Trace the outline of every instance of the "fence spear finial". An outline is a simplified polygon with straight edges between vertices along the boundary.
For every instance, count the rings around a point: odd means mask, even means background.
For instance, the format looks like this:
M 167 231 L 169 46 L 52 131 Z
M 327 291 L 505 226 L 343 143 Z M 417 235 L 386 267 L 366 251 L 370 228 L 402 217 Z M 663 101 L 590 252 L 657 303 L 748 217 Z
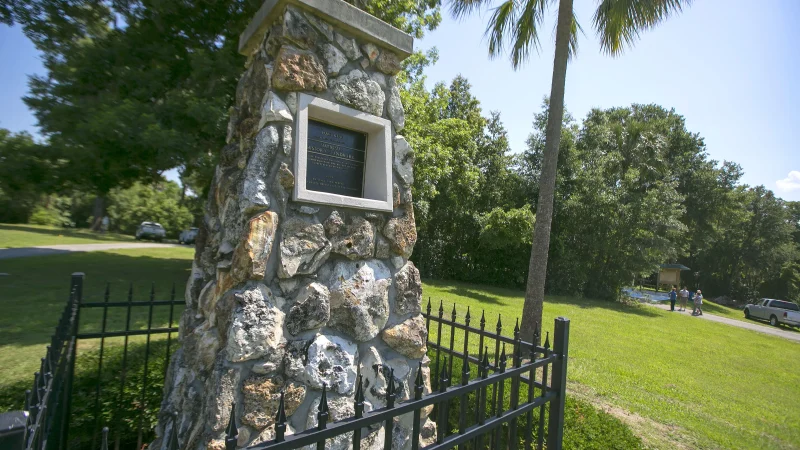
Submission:
M 507 362 L 506 348 L 505 344 L 503 344 L 499 362 L 500 366 L 500 371 L 502 372 L 505 370 Z
M 327 383 L 323 383 L 322 396 L 318 408 L 318 412 L 317 416 L 318 422 L 318 429 L 324 429 L 327 427 L 327 423 L 329 414 L 328 410 L 327 393 Z
M 519 318 L 517 318 L 516 321 L 515 325 L 514 330 L 515 339 L 519 337 L 520 330 L 519 323 Z
M 496 327 L 496 330 L 498 335 L 501 334 L 502 328 L 501 316 L 502 315 L 498 314 L 498 319 Z
M 463 358 L 462 365 L 462 385 L 468 384 L 469 380 L 470 371 L 469 362 L 469 355 L 468 351 L 466 351 Z
M 488 355 L 488 346 L 485 346 L 484 352 L 483 355 L 483 360 L 481 365 L 482 367 L 482 375 L 481 373 L 482 378 L 486 378 L 488 375 L 488 373 L 490 365 Z
M 229 422 L 226 432 L 225 445 L 226 450 L 235 450 L 237 445 L 238 437 L 238 429 L 236 425 L 236 420 L 235 413 L 236 405 L 234 401 L 231 407 L 231 411 L 230 415 Z
M 447 372 L 447 359 L 445 356 L 444 363 L 440 376 L 439 383 L 439 388 L 440 392 L 445 392 L 449 380 Z
M 549 352 L 550 347 L 550 343 L 549 332 L 550 331 L 546 332 L 546 337 L 544 345 L 545 349 L 547 349 Z
M 363 416 L 364 404 L 365 399 L 363 389 L 363 376 L 359 373 L 357 380 L 357 384 L 354 401 L 355 415 L 356 418 L 359 418 Z
M 451 313 L 452 321 L 454 322 L 456 321 L 457 313 L 456 306 L 454 302 L 453 304 L 453 308 Z
M 396 394 L 396 388 L 394 378 L 394 369 L 390 367 L 389 375 L 389 379 L 387 387 L 387 407 L 390 408 L 394 407 L 395 398 Z
M 102 432 L 101 445 L 100 450 L 108 450 L 108 437 L 109 429 L 108 427 L 104 427 L 102 428 Z
M 470 312 L 470 308 L 469 305 L 465 316 L 465 325 L 468 326 L 469 326 L 471 318 Z
M 421 399 L 423 392 L 424 388 L 423 371 L 422 362 L 419 362 L 418 370 L 415 381 L 415 399 Z
M 481 330 L 485 329 L 486 320 L 485 319 L 485 310 L 483 310 L 482 313 L 480 321 L 480 326 Z
M 107 282 L 104 294 L 104 301 L 107 303 L 109 301 L 110 295 L 110 282 Z
M 285 394 L 284 390 L 281 390 L 280 395 L 278 409 L 276 414 L 275 423 L 275 442 L 283 442 L 285 435 L 286 425 L 285 402 Z
M 152 282 L 151 285 L 150 298 L 150 302 L 155 301 L 155 282 Z
M 431 304 L 431 299 L 429 296 L 426 308 L 428 316 L 429 315 L 430 315 L 432 307 Z
M 439 312 L 439 316 L 440 318 L 443 317 L 444 310 L 443 307 L 443 302 L 444 301 L 440 300 L 440 304 L 438 312 Z

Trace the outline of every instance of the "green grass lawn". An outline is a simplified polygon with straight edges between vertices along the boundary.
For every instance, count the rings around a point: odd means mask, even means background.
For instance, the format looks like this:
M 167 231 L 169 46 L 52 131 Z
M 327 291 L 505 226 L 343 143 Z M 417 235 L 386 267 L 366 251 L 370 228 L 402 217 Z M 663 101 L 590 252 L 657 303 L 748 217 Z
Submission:
M 96 233 L 86 229 L 77 229 L 21 224 L 0 224 L 0 248 L 15 248 L 47 245 L 72 244 L 106 243 L 112 241 L 134 241 L 134 237 L 115 233 Z
M 565 316 L 571 320 L 569 378 L 571 392 L 611 411 L 615 411 L 643 435 L 647 444 L 659 448 L 800 448 L 800 352 L 800 346 L 795 342 L 700 319 L 674 314 L 644 305 L 627 306 L 616 303 L 560 297 L 547 297 L 544 308 L 545 330 L 552 329 L 554 317 Z M 435 301 L 444 300 L 448 314 L 456 302 L 460 317 L 471 306 L 473 322 L 485 308 L 489 327 L 493 330 L 498 314 L 502 314 L 506 333 L 510 333 L 514 319 L 520 315 L 523 292 L 450 282 L 426 281 L 423 293 Z
M 572 405 L 568 411 L 570 424 L 591 422 L 579 439 L 598 448 L 609 448 L 591 432 L 613 423 L 603 411 L 621 419 L 652 448 L 800 448 L 800 360 L 798 343 L 691 317 L 670 314 L 656 308 L 560 297 L 548 297 L 544 309 L 546 329 L 550 329 L 556 315 L 571 318 L 569 378 Z M 181 299 L 193 252 L 192 248 L 163 248 L 68 254 L 0 261 L 0 271 L 10 275 L 0 277 L 0 301 L 4 307 L 0 320 L 0 411 L 21 406 L 21 391 L 30 381 L 66 300 L 70 274 L 78 270 L 86 273 L 86 300 L 100 302 L 106 282 L 111 282 L 111 301 L 125 300 L 128 281 L 134 281 L 134 300 L 147 301 L 151 282 L 156 282 L 156 298 L 167 299 L 172 283 L 177 283 L 177 296 Z M 448 314 L 455 301 L 461 318 L 469 305 L 476 325 L 481 309 L 486 309 L 488 328 L 493 329 L 498 313 L 503 315 L 504 333 L 509 335 L 522 306 L 522 292 L 449 282 L 425 281 L 424 296 L 444 300 Z M 82 316 L 83 330 L 99 328 L 99 310 Z M 146 327 L 146 307 L 133 316 L 133 327 Z M 154 313 L 154 326 L 166 325 L 167 310 Z M 118 317 L 110 319 L 108 329 L 120 329 L 123 321 Z M 90 342 L 82 344 L 82 351 L 90 353 L 97 347 Z M 586 410 L 586 401 L 595 405 L 601 412 Z M 572 448 L 592 448 L 582 444 Z

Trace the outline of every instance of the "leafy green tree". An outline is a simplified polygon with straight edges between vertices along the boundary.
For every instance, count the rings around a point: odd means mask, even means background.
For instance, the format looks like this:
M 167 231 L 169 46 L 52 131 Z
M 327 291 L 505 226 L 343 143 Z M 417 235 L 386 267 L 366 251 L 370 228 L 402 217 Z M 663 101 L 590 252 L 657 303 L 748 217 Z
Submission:
M 27 222 L 38 202 L 49 193 L 56 192 L 59 187 L 56 177 L 58 166 L 58 161 L 51 161 L 48 148 L 37 144 L 28 133 L 13 133 L 5 129 L 0 129 L 0 222 L 11 223 Z
M 537 203 L 536 219 L 523 314 L 524 338 L 530 340 L 533 336 L 533 323 L 541 323 L 554 200 L 558 155 L 560 144 L 567 62 L 570 56 L 577 52 L 577 32 L 581 29 L 574 15 L 572 0 L 559 0 L 555 39 L 555 54 L 550 99 L 552 103 L 546 134 L 545 150 L 539 182 L 539 199 Z M 610 0 L 600 0 L 592 22 L 600 37 L 601 48 L 612 56 L 621 54 L 626 45 L 632 45 L 642 31 L 652 28 L 686 5 L 691 0 L 633 0 L 625 2 Z M 554 0 L 503 0 L 492 12 L 486 30 L 489 39 L 489 54 L 494 57 L 501 54 L 507 45 L 513 69 L 517 69 L 526 61 L 532 48 L 540 49 L 539 32 L 547 10 Z M 491 0 L 453 0 L 451 10 L 454 16 L 461 17 L 475 12 L 495 2 Z
M 141 222 L 148 221 L 158 222 L 166 229 L 168 237 L 177 237 L 181 231 L 191 226 L 194 219 L 189 209 L 180 205 L 181 188 L 175 183 L 170 181 L 162 182 L 154 184 L 145 184 L 138 182 L 126 189 L 116 188 L 109 193 L 109 201 L 108 214 L 111 224 L 111 229 L 127 234 L 134 234 Z

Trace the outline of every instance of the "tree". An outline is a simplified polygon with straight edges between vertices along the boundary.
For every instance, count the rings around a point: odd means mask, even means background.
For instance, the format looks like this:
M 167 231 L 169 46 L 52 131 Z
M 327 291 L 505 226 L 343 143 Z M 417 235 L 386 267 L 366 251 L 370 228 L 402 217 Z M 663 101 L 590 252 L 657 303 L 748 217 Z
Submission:
M 577 52 L 577 33 L 580 27 L 575 18 L 572 0 L 559 0 L 555 42 L 555 54 L 550 98 L 551 106 L 546 135 L 546 142 L 539 187 L 539 199 L 537 203 L 536 219 L 522 319 L 525 339 L 532 340 L 534 325 L 541 322 L 553 210 L 553 204 L 564 101 L 564 93 L 568 58 Z M 613 56 L 621 54 L 625 46 L 633 44 L 640 32 L 652 28 L 691 2 L 691 0 L 633 0 L 625 2 L 610 0 L 600 0 L 592 22 L 600 36 L 602 50 Z M 505 0 L 492 11 L 486 30 L 489 40 L 489 54 L 494 57 L 501 54 L 506 45 L 510 45 L 510 57 L 513 69 L 517 69 L 526 61 L 532 48 L 539 49 L 539 33 L 547 8 L 555 0 Z M 492 0 L 452 0 L 451 11 L 455 17 L 461 17 L 476 12 L 492 3 Z

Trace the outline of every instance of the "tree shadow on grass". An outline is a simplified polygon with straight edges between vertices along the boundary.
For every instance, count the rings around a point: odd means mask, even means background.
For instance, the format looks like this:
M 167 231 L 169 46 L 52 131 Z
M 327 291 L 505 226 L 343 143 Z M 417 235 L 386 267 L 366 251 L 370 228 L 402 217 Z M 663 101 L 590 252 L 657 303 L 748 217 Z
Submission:
M 46 235 L 51 236 L 60 236 L 83 239 L 94 241 L 100 240 L 107 241 L 133 241 L 132 237 L 116 233 L 98 233 L 92 232 L 87 229 L 58 228 L 54 229 L 50 229 L 23 225 L 16 225 L 0 224 L 0 231 L 16 231 Z

